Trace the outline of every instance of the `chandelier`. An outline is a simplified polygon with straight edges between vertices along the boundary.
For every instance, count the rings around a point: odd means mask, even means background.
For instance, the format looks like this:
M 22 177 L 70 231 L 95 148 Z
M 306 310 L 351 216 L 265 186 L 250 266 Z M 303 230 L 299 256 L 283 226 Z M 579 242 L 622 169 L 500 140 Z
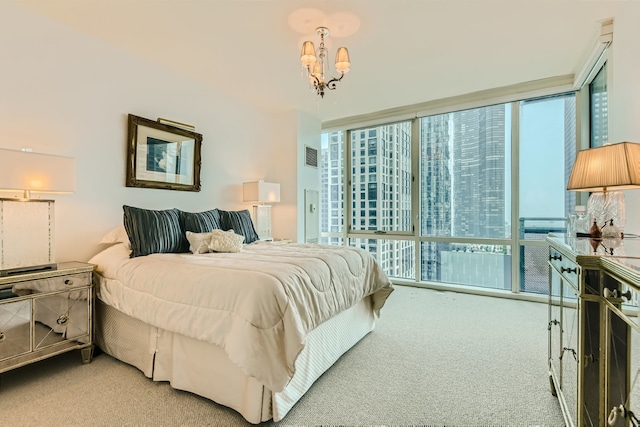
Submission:
M 325 65 L 327 57 L 327 50 L 324 43 L 324 38 L 329 35 L 329 29 L 325 27 L 318 27 L 315 32 L 320 38 L 320 43 L 317 57 L 314 45 L 311 41 L 305 41 L 302 46 L 302 50 L 300 58 L 303 67 L 307 70 L 308 78 L 313 85 L 316 93 L 323 97 L 326 89 L 335 90 L 337 82 L 341 81 L 344 76 L 350 69 L 350 61 L 348 51 L 346 47 L 340 47 L 337 51 L 335 61 L 336 70 L 340 73 L 340 76 L 326 81 L 325 76 Z

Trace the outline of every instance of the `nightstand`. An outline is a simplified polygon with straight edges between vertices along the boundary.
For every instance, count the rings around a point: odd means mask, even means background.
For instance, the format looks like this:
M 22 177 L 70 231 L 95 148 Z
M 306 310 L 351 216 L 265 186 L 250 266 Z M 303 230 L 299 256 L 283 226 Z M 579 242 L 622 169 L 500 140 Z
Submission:
M 0 373 L 71 350 L 80 349 L 83 363 L 90 363 L 93 356 L 93 311 L 94 297 L 92 279 L 93 265 L 79 262 L 58 263 L 56 270 L 37 271 L 0 278 Z

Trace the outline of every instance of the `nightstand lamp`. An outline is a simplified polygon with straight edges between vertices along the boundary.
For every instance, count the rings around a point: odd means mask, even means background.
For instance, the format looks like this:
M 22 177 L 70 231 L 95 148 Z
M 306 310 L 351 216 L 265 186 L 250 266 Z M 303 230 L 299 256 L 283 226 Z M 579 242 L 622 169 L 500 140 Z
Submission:
M 54 230 L 55 226 L 54 207 L 54 200 L 32 199 L 32 193 L 67 193 L 75 191 L 75 159 L 71 158 L 16 150 L 0 149 L 0 191 L 9 193 L 7 199 L 0 195 L 0 277 L 32 271 L 56 269 L 54 250 Z
M 614 144 L 606 144 L 600 147 L 582 150 L 578 154 L 566 189 L 582 192 L 592 192 L 587 203 L 587 217 L 592 224 L 591 230 L 584 236 L 598 239 L 604 237 L 623 238 L 623 229 L 626 224 L 626 218 L 624 194 L 620 190 L 624 190 L 640 188 L 640 143 L 622 142 Z
M 252 213 L 252 217 L 257 234 L 261 240 L 272 240 L 271 221 L 271 207 L 268 203 L 280 202 L 280 184 L 276 183 L 269 183 L 261 180 L 254 182 L 247 182 L 243 183 L 243 202 L 254 202 Z

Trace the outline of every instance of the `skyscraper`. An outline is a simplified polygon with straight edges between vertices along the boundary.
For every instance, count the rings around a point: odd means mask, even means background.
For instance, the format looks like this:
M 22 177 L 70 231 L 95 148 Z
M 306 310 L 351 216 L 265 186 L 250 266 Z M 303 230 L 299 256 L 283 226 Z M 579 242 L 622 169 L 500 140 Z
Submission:
M 453 237 L 507 238 L 505 223 L 505 105 L 497 105 L 452 113 L 453 119 L 453 180 L 455 184 L 453 195 Z

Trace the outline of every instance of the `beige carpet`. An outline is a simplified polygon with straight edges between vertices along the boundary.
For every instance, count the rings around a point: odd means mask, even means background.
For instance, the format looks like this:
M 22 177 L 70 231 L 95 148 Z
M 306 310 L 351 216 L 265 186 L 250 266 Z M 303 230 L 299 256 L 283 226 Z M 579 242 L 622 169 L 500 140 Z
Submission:
M 396 286 L 374 330 L 324 374 L 279 425 L 406 425 L 477 426 L 564 426 L 557 399 L 550 395 L 547 366 L 547 307 L 543 304 Z M 101 353 L 90 365 L 81 365 L 79 352 L 72 352 L 0 375 L 0 425 L 12 426 L 129 425 L 209 425 L 230 426 L 248 424 L 237 413 L 198 396 L 173 389 L 166 383 L 154 383 L 136 369 Z

